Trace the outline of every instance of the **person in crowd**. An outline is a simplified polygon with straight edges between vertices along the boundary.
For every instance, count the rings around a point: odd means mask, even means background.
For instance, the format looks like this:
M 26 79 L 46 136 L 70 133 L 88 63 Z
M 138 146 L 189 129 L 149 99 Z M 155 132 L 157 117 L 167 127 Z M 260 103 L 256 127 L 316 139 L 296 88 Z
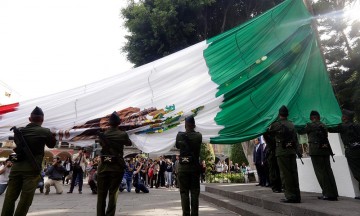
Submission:
M 97 216 L 111 216 L 115 215 L 117 199 L 120 185 L 123 178 L 124 173 L 125 169 L 125 162 L 123 157 L 124 151 L 124 146 L 131 146 L 132 144 L 127 133 L 121 130 L 117 127 L 120 125 L 121 121 L 116 111 L 114 111 L 109 118 L 109 124 L 110 126 L 103 134 L 99 135 L 100 143 L 102 147 L 101 154 L 101 163 L 99 164 L 97 173 L 98 183 Z M 108 205 L 105 204 L 108 195 Z
M 229 170 L 230 172 L 234 172 L 234 165 L 233 161 L 229 161 Z
M 225 160 L 223 160 L 222 163 L 222 171 L 223 173 L 227 173 L 228 171 L 229 166 L 227 164 Z
M 256 138 L 255 140 L 254 138 L 254 143 L 253 158 L 253 162 L 256 168 L 259 179 L 259 183 L 255 186 L 265 186 L 266 184 L 266 179 L 264 167 L 265 156 L 264 155 L 263 146 L 261 143 L 261 142 L 260 138 Z
M 263 136 L 266 143 L 266 147 L 265 156 L 268 166 L 269 170 L 269 179 L 273 193 L 281 193 L 282 191 L 282 184 L 280 175 L 280 171 L 277 160 L 276 155 L 276 142 L 275 137 L 269 135 L 269 133 L 265 133 Z
M 148 181 L 149 179 L 148 185 L 150 185 L 150 188 L 153 188 L 153 184 L 154 170 L 154 163 L 151 159 L 149 162 L 148 175 Z
M 138 193 L 142 192 L 145 193 L 149 193 L 149 191 L 147 187 L 146 187 L 144 183 L 146 181 L 142 178 L 142 174 L 145 169 L 144 166 L 144 161 L 142 160 L 141 159 L 139 163 L 137 163 L 133 176 L 134 175 L 133 181 L 133 185 L 135 188 L 135 192 Z
M 320 121 L 320 116 L 319 112 L 315 111 L 311 111 L 310 116 L 311 122 L 306 124 L 306 125 L 303 129 L 299 130 L 299 134 L 307 134 L 308 136 L 309 152 L 315 173 L 318 180 L 319 184 L 322 189 L 322 196 L 318 197 L 319 199 L 332 201 L 336 201 L 338 196 L 338 192 L 333 172 L 331 167 L 330 160 L 330 155 L 334 155 L 333 154 L 328 138 L 328 134 L 326 126 Z
M 131 192 L 132 186 L 132 182 L 134 169 L 135 169 L 133 160 L 132 159 L 128 159 L 126 162 L 126 166 L 125 171 L 124 178 L 126 182 L 126 190 L 129 192 Z
M 263 165 L 264 177 L 265 187 L 270 187 L 269 169 L 269 166 L 266 156 L 268 149 L 267 145 L 265 141 L 262 136 L 260 140 L 261 140 L 261 142 L 263 149 L 264 160 Z
M 199 179 L 200 175 L 200 166 L 199 161 L 200 151 L 202 140 L 202 134 L 195 131 L 196 126 L 195 124 L 195 120 L 193 116 L 189 116 L 185 118 L 185 132 L 178 132 L 176 139 L 176 148 L 180 150 L 179 170 L 178 175 L 179 184 L 181 200 L 183 215 L 188 215 L 195 216 L 199 215 L 199 205 L 200 183 Z
M 354 118 L 355 114 L 354 112 L 349 110 L 343 109 L 342 112 L 342 123 L 336 126 L 337 127 L 328 128 L 329 133 L 339 133 L 343 143 L 345 150 L 345 156 L 347 160 L 350 169 L 354 177 L 359 183 L 359 190 L 360 188 L 360 124 L 354 122 Z M 360 199 L 360 196 L 356 196 L 355 199 Z
M 178 175 L 179 159 L 179 155 L 176 155 L 176 159 L 174 163 L 174 181 L 175 179 L 174 184 L 174 185 L 177 189 L 179 187 L 178 184 L 179 186 L 178 181 L 178 177 L 177 179 Z
M 166 186 L 167 188 L 171 188 L 173 186 L 172 179 L 173 165 L 170 159 L 166 159 L 166 170 L 167 182 Z
M 219 160 L 215 167 L 217 173 L 222 173 L 223 171 L 223 165 L 221 161 Z
M 205 182 L 206 172 L 206 164 L 205 160 L 202 160 L 201 164 L 200 177 L 200 182 L 203 183 Z
M 158 180 L 159 176 L 158 178 L 160 167 L 159 162 L 156 160 L 154 160 L 154 165 L 153 178 L 154 184 L 157 189 L 159 187 Z
M 166 167 L 166 163 L 163 156 L 160 156 L 159 160 L 158 164 L 159 162 L 159 169 L 158 178 L 157 187 L 165 187 L 165 175 Z
M 73 193 L 73 192 L 75 185 L 76 184 L 77 184 L 79 188 L 78 190 L 79 194 L 82 194 L 82 190 L 84 174 L 87 165 L 86 154 L 85 156 L 86 150 L 82 148 L 78 151 L 78 153 L 73 155 L 73 166 L 72 173 L 73 171 L 70 189 L 67 193 L 69 194 Z
M 246 164 L 245 162 L 242 162 L 242 164 L 240 168 L 241 172 L 245 174 L 249 172 L 250 170 L 250 169 Z
M 143 180 L 144 178 L 144 183 L 146 187 L 149 187 L 149 179 L 148 172 L 150 165 L 150 159 L 144 158 L 143 159 L 143 168 L 141 173 Z
M 13 164 L 9 157 L 7 160 L 6 158 L 5 164 L 1 165 L 0 168 L 0 195 L 4 193 L 6 189 L 8 184 L 9 176 L 11 169 L 11 168 Z
M 88 176 L 88 185 L 90 186 L 92 193 L 93 194 L 97 194 L 97 171 L 98 165 L 100 162 L 100 157 L 98 156 L 94 158 L 91 164 L 91 166 L 88 171 L 89 175 Z
M 241 168 L 240 168 L 238 163 L 235 163 L 234 168 L 234 172 L 236 173 L 240 173 L 241 172 Z
M 56 191 L 56 194 L 61 194 L 63 193 L 62 182 L 62 177 L 63 177 L 66 170 L 64 166 L 62 166 L 62 162 L 60 158 L 59 157 L 55 157 L 51 166 L 47 169 L 46 174 L 48 176 L 48 180 L 45 183 L 45 195 L 48 195 L 50 191 L 50 186 L 54 186 Z
M 1 216 L 10 216 L 14 215 L 14 209 L 15 211 L 15 215 L 26 215 L 32 203 L 36 188 L 40 179 L 40 171 L 37 167 L 33 166 L 28 157 L 21 149 L 14 149 L 17 156 L 14 162 L 9 176 L 8 187 L 5 196 Z M 22 135 L 35 159 L 40 168 L 44 157 L 44 149 L 45 145 L 49 148 L 54 148 L 56 144 L 56 140 L 50 129 L 42 127 L 44 119 L 44 114 L 41 108 L 37 107 L 31 112 L 29 119 L 30 123 L 25 127 L 20 129 Z M 15 210 L 15 203 L 21 193 L 20 199 Z M 15 135 L 15 144 L 18 139 Z
M 41 177 L 38 183 L 37 188 L 39 188 L 40 193 L 44 193 L 44 182 L 45 172 L 43 169 L 40 174 Z
M 285 199 L 281 199 L 281 202 L 288 203 L 300 203 L 301 199 L 299 185 L 299 181 L 297 168 L 296 155 L 298 155 L 301 159 L 301 155 L 298 151 L 298 144 L 297 135 L 295 127 L 293 123 L 287 119 L 288 115 L 288 110 L 286 106 L 282 106 L 279 110 L 278 120 L 271 124 L 267 131 L 271 135 L 275 137 L 276 143 L 276 155 L 278 164 L 280 169 L 281 179 L 284 184 L 285 188 Z
M 66 177 L 69 175 L 72 170 L 72 162 L 71 157 L 66 157 L 68 158 L 64 161 L 63 165 L 65 168 L 66 169 L 63 176 L 62 181 L 64 182 L 62 182 L 64 186 L 65 183 L 65 181 L 67 185 L 69 180 Z

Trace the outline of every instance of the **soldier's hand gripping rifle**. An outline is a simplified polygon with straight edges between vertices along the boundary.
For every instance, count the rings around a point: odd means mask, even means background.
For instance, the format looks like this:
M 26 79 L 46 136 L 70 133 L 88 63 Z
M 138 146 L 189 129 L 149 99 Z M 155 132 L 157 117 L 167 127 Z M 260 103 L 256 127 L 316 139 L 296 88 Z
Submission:
M 32 166 L 36 171 L 40 171 L 41 170 L 41 166 L 37 163 L 35 158 L 29 147 L 20 130 L 14 126 L 9 130 L 14 132 L 14 141 L 17 147 L 16 148 L 15 152 L 18 154 L 22 154 L 22 153 L 27 157 L 30 162 Z
M 297 153 L 297 155 L 303 165 L 304 165 L 304 163 L 302 159 L 302 154 L 301 153 Z

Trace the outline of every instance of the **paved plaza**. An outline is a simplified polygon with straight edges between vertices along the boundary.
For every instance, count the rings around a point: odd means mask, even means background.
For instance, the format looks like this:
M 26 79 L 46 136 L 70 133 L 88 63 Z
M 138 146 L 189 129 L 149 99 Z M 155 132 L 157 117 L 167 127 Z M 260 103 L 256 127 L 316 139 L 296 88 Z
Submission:
M 77 193 L 77 187 L 75 187 L 73 194 L 66 194 L 70 186 L 64 186 L 64 194 L 59 195 L 55 194 L 55 189 L 51 186 L 51 191 L 49 195 L 41 194 L 37 188 L 33 203 L 29 211 L 28 216 L 83 216 L 96 215 L 96 206 L 97 196 L 92 194 L 88 185 L 84 185 L 83 192 L 82 194 Z M 171 215 L 171 216 L 182 215 L 179 190 L 175 188 L 169 189 L 161 188 L 159 189 L 150 189 L 150 194 L 135 193 L 133 188 L 132 193 L 124 192 L 119 193 L 117 204 L 117 211 L 116 215 L 148 216 Z M 204 201 L 200 198 L 200 215 L 213 216 L 233 216 L 238 214 L 236 214 L 227 210 Z M 0 209 L 2 209 L 4 194 L 0 196 Z

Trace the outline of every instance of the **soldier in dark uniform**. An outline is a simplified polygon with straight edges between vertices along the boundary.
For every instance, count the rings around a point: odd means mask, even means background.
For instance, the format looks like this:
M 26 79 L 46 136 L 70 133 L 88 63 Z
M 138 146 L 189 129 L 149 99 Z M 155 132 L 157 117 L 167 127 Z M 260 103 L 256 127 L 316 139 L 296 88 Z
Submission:
M 194 131 L 195 127 L 195 121 L 193 116 L 190 116 L 185 119 L 185 126 L 186 132 L 178 132 L 176 139 L 176 148 L 180 149 L 180 154 L 178 172 L 178 178 L 180 191 L 183 216 L 195 216 L 199 215 L 199 205 L 200 183 L 200 166 L 199 159 L 202 140 L 202 134 Z M 189 191 L 190 193 L 191 201 L 190 203 L 189 195 Z
M 276 147 L 276 142 L 274 138 L 267 133 L 266 132 L 263 136 L 266 143 L 266 147 L 265 156 L 269 169 L 269 178 L 271 186 L 273 192 L 277 193 L 281 193 L 282 191 L 282 185 L 280 176 L 280 172 L 275 153 Z
M 342 123 L 337 126 L 332 128 L 328 128 L 328 131 L 332 133 L 340 133 L 341 138 L 344 145 L 345 151 L 345 156 L 347 160 L 349 167 L 355 179 L 360 182 L 360 125 L 353 121 L 354 116 L 355 112 L 344 109 L 342 113 Z M 360 199 L 360 196 L 356 196 L 355 199 Z M 360 183 L 359 187 L 360 190 Z
M 319 199 L 332 201 L 336 201 L 338 196 L 337 188 L 333 172 L 331 168 L 330 161 L 330 155 L 334 156 L 328 139 L 328 133 L 326 127 L 320 120 L 320 114 L 316 111 L 311 111 L 310 116 L 311 123 L 306 124 L 305 128 L 301 129 L 299 132 L 301 135 L 307 133 L 308 137 L 309 149 L 309 154 L 311 158 L 316 176 L 321 187 L 323 196 L 318 197 Z
M 281 179 L 285 187 L 285 199 L 281 199 L 281 202 L 290 203 L 300 203 L 301 201 L 299 185 L 298 174 L 297 168 L 296 155 L 301 156 L 297 149 L 298 147 L 298 143 L 296 131 L 293 123 L 287 119 L 288 114 L 288 110 L 286 106 L 282 106 L 279 110 L 279 119 L 273 123 L 272 123 L 267 132 L 271 135 L 275 137 L 276 145 L 276 150 L 275 154 L 277 158 L 277 161 L 279 166 Z
M 98 166 L 97 174 L 98 178 L 98 187 L 97 191 L 98 195 L 97 206 L 97 216 L 108 216 L 115 215 L 116 205 L 118 194 L 119 188 L 124 174 L 125 168 L 125 162 L 123 158 L 123 152 L 124 146 L 130 146 L 131 142 L 129 138 L 127 133 L 118 129 L 120 123 L 120 119 L 116 112 L 113 112 L 109 119 L 109 123 L 110 127 L 104 132 L 103 136 L 100 136 L 100 143 L 102 147 L 101 154 L 101 162 Z M 106 198 L 109 193 L 109 197 L 107 209 L 106 208 Z
M 10 216 L 14 215 L 18 216 L 25 216 L 30 208 L 40 178 L 40 170 L 32 166 L 30 160 L 24 152 L 20 152 L 20 150 L 14 149 L 17 155 L 17 159 L 15 160 L 10 173 L 9 178 L 8 186 L 3 205 L 1 216 Z M 50 148 L 53 148 L 56 144 L 56 140 L 54 136 L 48 128 L 41 127 L 44 119 L 44 114 L 40 107 L 36 107 L 32 112 L 29 118 L 30 123 L 25 128 L 19 128 L 26 142 L 36 161 L 39 165 L 41 167 L 44 155 L 44 149 L 45 145 Z M 14 214 L 15 203 L 21 192 L 21 196 Z

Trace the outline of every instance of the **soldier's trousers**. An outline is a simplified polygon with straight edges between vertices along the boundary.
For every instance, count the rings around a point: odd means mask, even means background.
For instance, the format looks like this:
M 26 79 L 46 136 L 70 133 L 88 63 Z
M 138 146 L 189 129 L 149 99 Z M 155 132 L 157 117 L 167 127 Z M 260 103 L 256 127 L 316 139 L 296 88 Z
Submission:
M 178 172 L 179 190 L 180 188 L 181 201 L 183 216 L 198 216 L 199 214 L 199 205 L 200 183 L 200 172 L 196 171 L 190 171 L 184 172 L 180 171 Z M 190 193 L 191 201 L 190 201 L 189 197 L 189 193 Z M 191 211 L 190 208 L 190 202 L 191 204 Z
M 26 216 L 30 207 L 32 203 L 36 188 L 40 179 L 40 174 L 34 176 L 34 171 L 26 172 L 16 171 L 12 171 L 9 176 L 8 187 L 5 196 L 1 216 Z M 14 215 L 15 203 L 18 198 L 20 194 L 20 199 L 18 203 Z
M 115 215 L 117 198 L 118 196 L 119 189 L 124 173 L 125 172 L 117 172 L 106 171 L 98 173 L 97 181 L 98 179 L 97 186 L 97 216 L 111 216 Z M 108 205 L 106 210 L 106 199 L 109 194 L 109 196 Z
M 271 185 L 273 191 L 281 191 L 282 187 L 281 179 L 280 176 L 280 172 L 279 168 L 275 154 L 270 154 L 267 159 L 268 164 L 269 168 L 269 177 Z
M 333 172 L 330 163 L 330 156 L 328 155 L 318 155 L 314 156 L 311 156 L 311 159 L 317 179 L 322 189 L 322 194 L 325 196 L 333 198 L 338 197 L 338 192 Z
M 302 200 L 301 199 L 299 185 L 298 172 L 297 167 L 296 156 L 294 155 L 286 155 L 282 156 L 277 156 L 277 161 L 279 166 L 281 179 L 283 184 L 285 185 L 285 195 L 286 199 L 298 201 Z
M 359 191 L 360 189 L 360 149 L 353 150 L 347 149 L 345 151 L 345 155 L 347 159 L 348 164 L 353 176 L 359 183 Z

